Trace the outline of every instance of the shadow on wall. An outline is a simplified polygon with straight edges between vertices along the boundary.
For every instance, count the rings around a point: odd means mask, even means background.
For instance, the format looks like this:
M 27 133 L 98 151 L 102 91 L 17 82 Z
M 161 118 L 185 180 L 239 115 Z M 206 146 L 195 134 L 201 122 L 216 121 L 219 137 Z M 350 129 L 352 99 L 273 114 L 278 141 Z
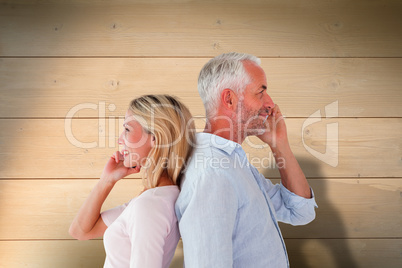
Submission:
M 308 225 L 295 227 L 287 224 L 280 224 L 287 248 L 291 267 L 304 268 L 332 267 L 345 268 L 343 267 L 353 268 L 358 267 L 352 255 L 346 239 L 342 239 L 347 237 L 346 224 L 328 197 L 328 181 L 323 179 L 320 169 L 320 163 L 312 161 L 311 159 L 302 159 L 298 161 L 304 172 L 304 173 L 315 177 L 317 179 L 309 179 L 309 183 L 314 192 L 318 206 L 316 210 L 316 219 Z M 321 263 L 321 260 L 327 263 Z

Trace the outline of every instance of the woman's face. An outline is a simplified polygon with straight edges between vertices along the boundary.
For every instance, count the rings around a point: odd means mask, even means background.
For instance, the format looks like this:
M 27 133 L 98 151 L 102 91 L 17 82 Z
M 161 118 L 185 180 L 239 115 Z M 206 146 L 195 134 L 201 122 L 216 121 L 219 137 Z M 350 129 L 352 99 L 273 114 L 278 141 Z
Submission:
M 134 117 L 132 111 L 128 110 L 125 116 L 125 120 L 123 125 L 124 129 L 120 136 L 118 141 L 122 148 L 121 152 L 124 158 L 124 166 L 126 167 L 135 168 L 139 171 L 142 165 L 146 164 L 146 160 L 149 153 L 154 144 L 154 137 L 150 134 L 146 133 L 143 128 L 139 123 Z

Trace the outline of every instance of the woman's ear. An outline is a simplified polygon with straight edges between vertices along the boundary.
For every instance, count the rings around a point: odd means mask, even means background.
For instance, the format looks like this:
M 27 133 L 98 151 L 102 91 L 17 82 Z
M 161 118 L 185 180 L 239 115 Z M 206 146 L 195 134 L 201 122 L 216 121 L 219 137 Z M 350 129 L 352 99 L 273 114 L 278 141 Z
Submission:
M 156 142 L 156 139 L 154 135 L 153 134 L 149 134 L 151 135 L 151 143 L 152 147 L 154 147 Z

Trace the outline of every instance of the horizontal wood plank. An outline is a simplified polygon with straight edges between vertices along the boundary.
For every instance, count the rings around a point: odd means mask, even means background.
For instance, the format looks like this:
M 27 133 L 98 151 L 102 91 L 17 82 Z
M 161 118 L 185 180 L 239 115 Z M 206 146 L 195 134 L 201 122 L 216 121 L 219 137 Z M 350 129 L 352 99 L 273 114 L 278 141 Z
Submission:
M 382 0 L 369 1 L 325 1 L 315 0 L 301 4 L 296 1 L 289 2 L 277 1 L 235 1 L 167 1 L 147 2 L 142 0 L 133 2 L 127 1 L 113 4 L 94 1 L 63 3 L 52 1 L 53 4 L 39 4 L 35 1 L 25 1 L 21 4 L 10 1 L 2 1 L 0 16 L 1 56 L 212 56 L 229 51 L 246 51 L 261 56 L 272 57 L 401 57 L 402 37 L 399 30 L 402 26 L 402 20 L 400 16 L 402 5 L 399 0 L 389 0 L 384 4 Z
M 6 118 L 25 117 L 99 117 L 124 115 L 130 100 L 144 94 L 170 94 L 178 96 L 190 109 L 194 116 L 204 116 L 204 108 L 197 90 L 197 80 L 199 72 L 208 59 L 193 59 L 173 58 L 157 59 L 153 58 L 143 59 L 77 59 L 54 58 L 50 59 L 0 59 L 0 86 L 1 90 L 0 109 L 0 117 Z M 283 113 L 289 117 L 316 117 L 315 112 L 336 101 L 338 106 L 337 117 L 400 117 L 402 113 L 402 89 L 402 77 L 400 73 L 402 66 L 402 59 L 397 59 L 262 59 L 262 66 L 267 75 L 268 85 L 268 92 L 275 102 L 280 105 Z
M 318 205 L 316 220 L 307 226 L 293 227 L 282 223 L 281 228 L 285 238 L 383 238 L 402 237 L 402 205 L 400 195 L 402 188 L 402 179 L 387 179 L 317 179 L 309 181 L 314 191 Z M 0 240 L 31 239 L 69 239 L 68 228 L 74 217 L 98 180 L 59 180 L 0 180 L 0 203 L 2 216 L 0 220 Z M 103 210 L 128 202 L 142 190 L 142 181 L 135 179 L 125 179 L 118 183 L 112 191 L 105 204 Z
M 402 243 L 402 239 L 290 239 L 286 239 L 287 248 L 291 267 L 306 268 L 322 268 L 324 263 L 326 267 L 330 268 L 347 267 L 360 267 L 371 268 L 386 267 L 393 268 L 399 267 L 402 263 L 401 251 Z M 70 267 L 85 267 L 89 268 L 102 267 L 105 256 L 101 240 L 83 241 L 0 241 L 0 256 L 7 256 L 7 258 L 2 258 L 2 267 L 14 268 L 28 266 L 33 268 Z M 176 250 L 175 256 L 170 266 L 172 268 L 178 268 L 183 267 L 183 258 L 182 243 L 180 242 Z
M 103 241 L 99 240 L 85 241 L 72 241 L 65 240 L 61 241 L 0 241 L 0 254 L 2 261 L 0 267 L 14 268 L 25 267 L 39 268 L 64 267 L 81 267 L 96 268 L 103 267 L 105 256 L 103 245 Z
M 383 267 L 396 268 L 401 266 L 402 262 L 402 240 L 400 239 L 289 239 L 285 239 L 291 267 L 304 268 L 318 268 L 323 267 L 330 268 L 349 267 L 374 268 Z
M 86 198 L 97 182 L 96 180 L 6 180 L 0 182 L 0 190 L 1 194 L 0 201 L 1 210 L 4 215 L 0 220 L 0 239 L 72 239 L 68 233 L 68 229 L 73 219 Z M 116 185 L 103 206 L 103 211 L 128 202 L 133 198 L 138 195 L 143 188 L 141 180 L 124 180 Z
M 288 118 L 286 121 L 289 138 L 292 150 L 299 162 L 306 176 L 311 178 L 318 177 L 401 177 L 402 163 L 401 159 L 402 141 L 399 134 L 402 130 L 402 120 L 398 118 L 391 119 L 381 118 L 367 118 L 343 119 L 322 118 L 321 121 L 312 122 L 307 119 L 294 119 Z M 247 154 L 250 162 L 255 166 L 268 178 L 280 177 L 279 173 L 272 160 L 273 156 L 268 147 L 255 137 L 249 137 L 242 145 Z M 287 164 L 280 160 L 279 165 Z
M 0 178 L 98 178 L 107 160 L 118 148 L 117 139 L 122 130 L 122 121 L 115 118 L 109 119 L 74 119 L 70 120 L 56 119 L 0 119 L 0 143 L 2 147 L 0 154 Z M 290 119 L 286 119 L 291 146 L 307 177 L 401 177 L 402 164 L 401 157 L 402 146 L 400 136 L 402 132 L 402 119 L 395 118 L 387 119 L 367 119 L 325 118 L 318 122 L 311 123 L 304 119 Z M 267 177 L 271 178 L 280 177 L 273 156 L 269 148 L 256 137 L 252 137 L 243 142 L 243 147 L 247 154 L 250 162 L 255 166 Z M 196 119 L 196 124 L 199 132 L 204 129 L 204 121 Z M 201 160 L 207 165 L 213 162 Z M 287 164 L 281 161 L 280 165 Z
M 315 220 L 309 224 L 295 227 L 287 224 L 280 223 L 280 227 L 285 238 L 379 238 L 402 237 L 402 202 L 401 198 L 402 186 L 402 179 L 316 179 L 308 181 L 314 192 L 318 206 Z M 274 183 L 279 183 L 279 180 L 273 180 Z

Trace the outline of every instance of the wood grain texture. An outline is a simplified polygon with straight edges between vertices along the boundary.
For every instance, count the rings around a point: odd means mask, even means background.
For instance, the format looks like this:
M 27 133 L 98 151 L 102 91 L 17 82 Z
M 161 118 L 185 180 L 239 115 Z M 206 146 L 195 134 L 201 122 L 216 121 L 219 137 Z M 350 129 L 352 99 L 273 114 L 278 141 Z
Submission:
M 0 178 L 98 178 L 107 160 L 118 148 L 117 139 L 122 130 L 121 125 L 117 119 L 74 119 L 70 121 L 61 119 L 0 119 L 0 143 L 2 147 L 0 154 Z M 334 118 L 326 119 L 304 127 L 305 119 L 294 119 L 290 118 L 286 120 L 292 149 L 299 161 L 307 177 L 400 177 L 402 164 L 401 157 L 402 146 L 400 136 L 402 132 L 402 120 L 397 118 L 359 119 Z M 251 137 L 243 143 L 243 147 L 247 154 L 250 162 L 260 170 L 267 178 L 279 178 L 279 173 L 275 165 L 274 158 L 269 148 L 255 137 Z M 338 129 L 338 145 L 335 137 L 329 137 L 326 126 L 331 124 Z M 332 166 L 324 161 L 327 156 L 338 159 L 337 166 Z M 201 132 L 204 126 L 204 120 L 199 120 L 196 124 Z M 330 150 L 339 148 L 337 158 L 335 151 Z M 313 152 L 319 155 L 313 157 Z M 211 162 L 205 161 L 206 166 Z
M 98 180 L 6 180 L 0 182 L 0 190 L 1 194 L 0 201 L 1 211 L 4 216 L 0 220 L 0 240 L 19 239 L 72 239 L 68 233 L 68 229 L 77 212 L 95 185 Z M 103 211 L 128 202 L 133 198 L 138 195 L 143 188 L 141 180 L 124 180 L 117 184 L 103 206 Z
M 319 179 L 310 179 L 309 183 L 315 194 L 318 207 L 316 210 L 316 219 L 308 225 L 295 227 L 287 224 L 279 224 L 285 238 L 383 238 L 402 237 L 402 201 L 401 197 L 402 187 L 402 179 L 389 179 L 385 178 L 379 179 L 329 179 L 321 178 Z M 279 183 L 279 180 L 273 180 L 274 182 Z
M 116 142 L 128 103 L 134 97 L 149 93 L 165 93 L 177 96 L 191 108 L 199 131 L 204 129 L 204 109 L 197 91 L 197 76 L 202 67 L 212 56 L 231 51 L 245 52 L 262 57 L 262 66 L 267 75 L 269 93 L 285 115 L 292 148 L 308 178 L 319 206 L 316 219 L 309 225 L 297 227 L 281 224 L 281 229 L 285 238 L 291 266 L 296 268 L 347 267 L 402 267 L 401 197 L 402 181 L 402 75 L 402 2 L 398 0 L 333 0 L 329 1 L 235 0 L 118 0 L 114 1 L 94 0 L 17 0 L 0 0 L 0 213 L 0 267 L 102 267 L 105 256 L 101 239 L 83 242 L 71 240 L 67 232 L 70 222 L 94 185 L 108 158 L 118 147 Z M 250 138 L 243 145 L 251 161 L 266 176 L 277 182 L 279 176 L 271 152 L 255 138 Z M 139 174 L 118 183 L 105 204 L 105 209 L 127 202 L 142 190 Z M 183 251 L 180 241 L 171 268 L 182 267 Z M 69 115 L 75 118 L 70 121 L 64 119 Z
M 139 59 L 126 58 L 120 59 L 79 58 L 17 59 L 0 59 L 0 86 L 1 90 L 0 109 L 0 117 L 28 117 L 66 117 L 70 112 L 73 117 L 99 117 L 124 115 L 130 100 L 142 94 L 170 94 L 178 96 L 190 109 L 194 116 L 204 116 L 204 108 L 197 90 L 197 81 L 199 72 L 208 59 L 187 58 Z M 338 117 L 398 117 L 402 115 L 402 77 L 399 73 L 402 69 L 402 59 L 300 59 L 262 59 L 262 66 L 266 73 L 268 82 L 268 92 L 275 102 L 280 105 L 283 113 L 289 117 L 304 117 L 315 116 L 314 112 L 338 100 Z
M 264 57 L 401 57 L 402 36 L 399 30 L 402 26 L 402 20 L 400 16 L 402 5 L 399 0 L 379 1 L 324 1 L 316 0 L 307 2 L 259 1 L 244 1 L 191 1 L 123 2 L 112 4 L 103 4 L 99 1 L 64 3 L 57 2 L 40 4 L 33 1 L 25 1 L 21 4 L 10 1 L 2 1 L 0 16 L 1 56 L 138 56 L 142 57 L 167 56 L 212 56 L 229 51 L 244 51 Z
M 314 191 L 318 205 L 316 220 L 306 226 L 294 227 L 289 225 L 281 224 L 281 228 L 285 238 L 376 238 L 385 238 L 402 237 L 402 202 L 400 196 L 402 189 L 402 179 L 318 179 L 309 181 Z M 70 180 L 59 179 L 55 180 L 0 180 L 0 201 L 2 217 L 0 219 L 0 240 L 49 239 L 70 239 L 68 228 L 73 218 L 95 184 L 97 180 Z M 140 179 L 125 179 L 117 184 L 104 204 L 103 211 L 127 202 L 139 194 L 143 187 Z
M 348 267 L 376 268 L 380 267 L 395 268 L 399 267 L 402 263 L 401 253 L 402 239 L 285 239 L 286 243 L 291 267 L 306 268 L 320 268 L 324 265 L 329 268 Z M 8 256 L 2 259 L 1 267 L 14 268 L 28 266 L 33 268 L 70 267 L 84 267 L 89 268 L 102 267 L 105 256 L 101 240 L 81 241 L 74 241 L 64 240 L 62 241 L 0 241 L 0 256 Z M 182 243 L 180 242 L 176 250 L 175 256 L 170 266 L 172 268 L 178 268 L 183 267 L 183 258 Z
M 400 239 L 311 239 L 288 239 L 284 241 L 286 242 L 291 267 L 304 268 L 318 268 L 322 267 L 335 268 L 343 267 L 374 268 L 383 267 L 396 268 L 401 266 L 402 262 L 402 240 Z
M 69 267 L 79 267 L 98 268 L 103 266 L 105 258 L 105 254 L 102 240 L 82 241 L 72 241 L 64 240 L 62 241 L 0 241 L 0 256 L 2 260 L 0 267 L 9 268 L 30 267 L 34 268 Z

